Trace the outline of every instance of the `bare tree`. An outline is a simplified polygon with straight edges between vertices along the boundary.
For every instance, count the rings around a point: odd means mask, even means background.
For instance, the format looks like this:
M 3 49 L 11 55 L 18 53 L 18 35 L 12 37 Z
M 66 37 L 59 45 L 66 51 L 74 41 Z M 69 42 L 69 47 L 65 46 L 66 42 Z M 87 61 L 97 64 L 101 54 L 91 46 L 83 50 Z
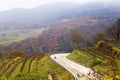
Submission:
M 83 43 L 85 40 L 85 36 L 81 30 L 80 28 L 75 28 L 75 29 L 71 31 L 70 36 L 70 41 L 75 44 L 77 48 L 79 48 L 81 43 Z
M 98 32 L 95 37 L 97 42 L 101 40 L 106 40 L 105 37 L 104 33 L 102 32 Z
M 113 25 L 107 28 L 107 31 L 108 35 L 109 35 L 116 40 L 120 40 L 120 19 L 118 19 Z

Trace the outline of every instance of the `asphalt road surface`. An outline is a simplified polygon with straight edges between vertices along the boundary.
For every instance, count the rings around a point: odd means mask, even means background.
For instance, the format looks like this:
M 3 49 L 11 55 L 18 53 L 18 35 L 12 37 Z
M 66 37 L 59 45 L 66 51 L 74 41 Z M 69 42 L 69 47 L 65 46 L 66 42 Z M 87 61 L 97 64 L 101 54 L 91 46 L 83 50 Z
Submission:
M 85 67 L 70 60 L 65 57 L 67 56 L 71 53 L 60 53 L 58 54 L 52 54 L 50 57 L 59 64 L 69 71 L 76 79 L 77 80 L 90 80 L 87 78 L 92 78 L 92 75 L 89 74 L 92 74 L 92 70 L 89 68 Z

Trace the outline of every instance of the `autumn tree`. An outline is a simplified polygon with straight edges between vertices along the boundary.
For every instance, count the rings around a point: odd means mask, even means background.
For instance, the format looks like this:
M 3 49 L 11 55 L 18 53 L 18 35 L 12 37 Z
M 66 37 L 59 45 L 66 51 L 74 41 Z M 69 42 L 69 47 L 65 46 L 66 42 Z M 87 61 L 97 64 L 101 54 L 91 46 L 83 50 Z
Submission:
M 85 42 L 85 36 L 81 30 L 80 28 L 75 28 L 75 29 L 71 31 L 70 36 L 70 41 L 75 44 L 78 49 L 81 45 L 81 43 Z
M 103 32 L 99 32 L 95 35 L 97 36 L 95 37 L 97 42 L 102 40 L 106 40 L 105 37 L 104 33 Z
M 118 79 L 119 78 L 115 77 L 119 75 L 120 77 L 120 73 L 119 66 L 118 62 L 117 62 L 119 57 L 118 54 L 115 53 L 119 51 L 114 51 L 116 52 L 112 52 L 112 56 L 105 59 L 108 61 L 106 62 L 107 68 L 107 73 L 106 71 L 107 76 L 111 77 L 112 79 L 113 80 L 120 80 L 120 78 Z
M 116 40 L 120 40 L 120 19 L 118 19 L 114 24 L 107 28 L 107 34 Z
M 3 56 L 3 54 L 1 50 L 0 52 L 0 58 L 4 57 Z
M 87 39 L 86 44 L 87 42 L 87 47 L 92 47 L 93 45 L 92 40 L 91 39 Z
M 118 60 L 120 56 L 120 51 L 117 47 L 116 49 L 113 44 L 106 41 L 101 41 L 103 40 L 99 41 L 98 42 L 96 46 L 96 48 L 100 49 L 101 50 L 105 52 L 103 53 L 107 56 L 105 56 L 105 60 L 102 64 L 107 66 L 107 71 L 105 73 L 106 75 L 112 78 L 112 80 L 118 80 L 120 79 L 116 79 L 116 76 L 120 74 L 119 68 L 118 64 L 119 66 L 118 61 Z M 105 76 L 105 80 L 108 80 L 110 79 L 106 79 L 106 78 Z M 110 54 L 105 54 L 105 53 L 109 53 Z

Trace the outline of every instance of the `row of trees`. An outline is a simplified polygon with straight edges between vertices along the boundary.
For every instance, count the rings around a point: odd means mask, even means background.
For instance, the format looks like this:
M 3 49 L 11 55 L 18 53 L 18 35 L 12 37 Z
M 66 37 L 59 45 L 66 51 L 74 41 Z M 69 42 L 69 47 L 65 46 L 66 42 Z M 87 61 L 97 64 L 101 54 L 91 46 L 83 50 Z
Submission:
M 76 48 L 80 48 L 81 47 L 81 43 L 82 45 L 86 40 L 86 38 L 84 37 L 86 37 L 84 33 L 82 32 L 80 28 L 76 28 L 72 30 L 70 34 L 70 37 L 69 38 L 72 43 L 75 44 Z
M 120 19 L 118 19 L 114 24 L 108 27 L 107 28 L 107 32 L 109 36 L 110 37 L 114 39 L 119 41 L 120 39 Z
M 101 32 L 95 33 L 97 34 L 93 37 L 95 38 L 91 40 L 93 40 L 92 42 L 89 38 L 89 34 L 87 35 L 86 35 L 82 32 L 80 28 L 77 28 L 71 31 L 70 36 L 70 41 L 75 44 L 78 49 L 82 44 L 83 46 L 83 43 L 87 43 L 88 46 L 89 44 L 89 46 L 93 44 L 96 44 L 98 41 L 103 40 L 109 40 L 107 39 L 111 40 L 120 41 L 120 19 L 117 19 L 119 20 L 115 20 L 117 21 L 112 25 L 108 27 L 107 27 L 105 32 Z

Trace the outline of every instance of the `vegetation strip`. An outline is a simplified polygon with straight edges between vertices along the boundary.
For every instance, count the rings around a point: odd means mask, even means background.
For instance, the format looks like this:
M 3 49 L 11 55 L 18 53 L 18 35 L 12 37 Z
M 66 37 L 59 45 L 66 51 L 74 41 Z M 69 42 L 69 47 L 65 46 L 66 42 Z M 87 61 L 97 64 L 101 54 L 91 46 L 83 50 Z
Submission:
M 29 65 L 28 72 L 30 72 L 31 68 L 32 61 L 36 58 L 34 56 L 30 61 Z
M 30 57 L 30 56 L 26 58 L 25 58 L 21 68 L 20 73 L 22 73 L 25 65 L 27 61 Z

